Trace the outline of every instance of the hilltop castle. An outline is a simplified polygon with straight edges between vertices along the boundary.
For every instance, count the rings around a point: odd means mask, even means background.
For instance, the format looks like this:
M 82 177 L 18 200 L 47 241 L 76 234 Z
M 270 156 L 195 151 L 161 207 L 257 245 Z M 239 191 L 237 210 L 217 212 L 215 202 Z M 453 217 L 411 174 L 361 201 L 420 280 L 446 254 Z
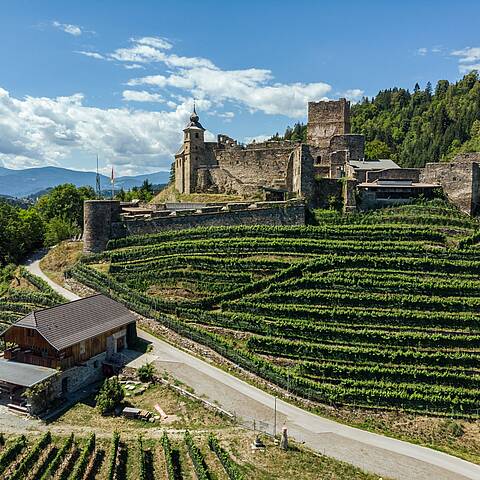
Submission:
M 206 142 L 204 138 L 205 129 L 200 122 L 195 108 L 185 129 L 183 144 L 175 156 L 175 188 L 181 193 L 222 193 L 242 195 L 250 197 L 266 191 L 276 198 L 294 196 L 311 197 L 314 190 L 314 179 L 316 175 L 326 178 L 337 179 L 344 176 L 350 161 L 360 161 L 364 159 L 364 136 L 350 133 L 350 103 L 344 99 L 334 101 L 308 102 L 307 143 L 280 141 L 253 142 L 245 146 L 225 135 L 218 135 L 216 142 Z
M 423 168 L 401 168 L 392 160 L 364 160 L 365 136 L 350 133 L 350 104 L 344 98 L 337 101 L 308 102 L 307 143 L 280 141 L 253 142 L 245 146 L 225 135 L 219 135 L 216 142 L 206 142 L 204 136 L 205 131 L 194 108 L 184 132 L 183 145 L 175 156 L 175 188 L 181 194 L 202 193 L 224 193 L 244 196 L 246 201 L 218 203 L 153 203 L 149 205 L 127 204 L 118 201 L 94 200 L 85 202 L 84 217 L 84 252 L 103 252 L 109 239 L 158 232 L 163 230 L 226 225 L 305 225 L 306 215 L 305 205 L 315 208 L 341 208 L 346 212 L 408 202 L 417 197 L 432 198 L 439 190 L 464 212 L 473 215 L 480 211 L 480 153 L 459 154 L 451 163 L 429 163 Z

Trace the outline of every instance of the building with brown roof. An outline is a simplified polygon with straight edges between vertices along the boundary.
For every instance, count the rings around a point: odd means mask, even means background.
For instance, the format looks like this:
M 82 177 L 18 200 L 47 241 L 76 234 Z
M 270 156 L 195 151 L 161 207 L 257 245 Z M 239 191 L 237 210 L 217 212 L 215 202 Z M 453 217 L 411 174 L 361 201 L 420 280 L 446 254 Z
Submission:
M 2 335 L 7 347 L 0 362 L 0 391 L 9 393 L 11 401 L 21 401 L 20 397 L 24 390 L 47 380 L 53 385 L 53 390 L 58 396 L 75 391 L 89 383 L 101 379 L 105 373 L 111 373 L 113 363 L 118 362 L 120 352 L 129 346 L 136 338 L 136 320 L 133 314 L 121 304 L 103 295 L 95 295 L 64 304 L 30 313 L 8 328 Z

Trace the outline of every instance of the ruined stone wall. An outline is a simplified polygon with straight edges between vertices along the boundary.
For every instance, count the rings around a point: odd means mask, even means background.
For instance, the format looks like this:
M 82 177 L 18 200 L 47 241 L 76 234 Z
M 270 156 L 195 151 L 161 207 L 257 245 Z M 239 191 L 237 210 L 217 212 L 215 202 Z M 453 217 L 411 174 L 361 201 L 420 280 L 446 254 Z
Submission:
M 369 171 L 363 170 L 358 170 L 358 181 L 361 182 L 367 181 L 372 182 L 378 179 L 387 180 L 411 180 L 416 183 L 419 182 L 420 177 L 421 169 L 417 168 L 390 168 L 392 169 L 374 170 Z M 361 177 L 363 172 L 363 180 Z
M 296 146 L 295 144 L 287 144 L 284 146 L 265 146 L 261 145 L 244 148 L 239 147 L 235 148 L 229 147 L 215 150 L 215 155 L 219 168 L 225 169 L 229 174 L 243 184 L 257 185 L 258 187 L 285 188 L 288 174 L 289 163 L 290 157 Z M 219 185 L 219 191 L 223 191 L 223 185 Z
M 307 137 L 307 144 L 323 148 L 328 148 L 330 143 L 331 138 L 335 135 L 342 135 L 350 133 L 350 103 L 343 99 L 336 101 L 308 102 L 308 108 Z
M 473 215 L 479 213 L 480 201 L 480 163 L 468 160 L 468 161 L 460 159 L 450 163 L 428 163 L 422 171 L 420 175 L 420 181 L 427 183 L 439 183 L 442 187 L 445 194 L 449 200 L 467 214 Z
M 345 150 L 349 151 L 349 160 L 364 160 L 365 141 L 365 137 L 363 135 L 355 134 L 347 134 L 345 135 L 336 135 L 332 138 L 330 142 L 329 149 L 332 152 L 338 151 Z
M 457 162 L 470 161 L 479 162 L 480 164 L 480 152 L 468 152 L 470 153 L 465 153 L 457 154 L 455 157 L 454 161 Z
M 305 225 L 305 207 L 303 203 L 289 204 L 279 202 L 277 205 L 269 208 L 259 208 L 227 212 L 209 213 L 171 217 L 144 219 L 138 219 L 114 223 L 112 229 L 112 238 L 120 238 L 125 236 L 155 233 L 166 230 L 178 230 L 198 227 L 219 226 L 254 225 Z
M 311 154 L 309 146 L 305 145 L 300 145 L 293 153 L 292 158 L 293 166 L 292 164 L 291 183 L 288 183 L 290 190 L 297 195 L 305 198 L 307 204 L 310 204 L 313 200 L 315 193 L 315 174 L 314 159 Z
M 333 207 L 337 208 L 342 206 L 343 202 L 343 185 L 341 181 L 337 179 L 326 178 L 322 178 L 315 181 L 315 195 L 312 204 L 313 208 L 322 208 L 324 209 Z

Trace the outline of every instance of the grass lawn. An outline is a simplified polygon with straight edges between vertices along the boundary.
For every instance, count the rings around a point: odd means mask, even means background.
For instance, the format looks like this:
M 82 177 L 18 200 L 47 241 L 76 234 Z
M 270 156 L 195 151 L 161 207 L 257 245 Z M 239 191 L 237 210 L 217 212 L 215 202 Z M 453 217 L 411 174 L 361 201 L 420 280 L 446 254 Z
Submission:
M 64 272 L 78 261 L 82 254 L 83 242 L 71 242 L 65 241 L 50 250 L 40 262 L 40 266 L 43 272 L 51 279 L 55 282 L 61 285 L 64 285 Z
M 95 408 L 94 395 L 78 403 L 57 419 L 53 424 L 65 426 L 70 425 L 94 428 L 98 431 L 111 432 L 117 431 L 122 432 L 140 432 L 147 429 L 155 428 L 188 429 L 192 430 L 199 429 L 220 429 L 233 426 L 231 421 L 205 408 L 201 403 L 189 398 L 182 396 L 167 386 L 163 385 L 153 385 L 142 394 L 125 398 L 125 406 L 131 406 L 157 413 L 154 407 L 157 402 L 169 417 L 166 421 L 151 423 L 139 420 L 126 419 L 122 417 L 102 416 Z

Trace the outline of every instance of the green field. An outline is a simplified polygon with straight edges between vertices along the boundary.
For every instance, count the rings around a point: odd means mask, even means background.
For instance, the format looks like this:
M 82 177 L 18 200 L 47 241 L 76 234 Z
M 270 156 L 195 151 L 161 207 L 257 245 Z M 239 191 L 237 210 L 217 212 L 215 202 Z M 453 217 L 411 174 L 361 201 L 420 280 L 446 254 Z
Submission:
M 315 212 L 314 225 L 302 227 L 222 227 L 176 231 L 110 241 L 108 252 L 85 259 L 70 272 L 78 280 L 121 301 L 133 309 L 184 335 L 208 346 L 243 367 L 296 394 L 324 404 L 353 406 L 374 409 L 392 409 L 478 419 L 480 387 L 480 278 L 480 250 L 477 245 L 479 223 L 446 203 L 435 201 L 345 216 L 332 212 Z

